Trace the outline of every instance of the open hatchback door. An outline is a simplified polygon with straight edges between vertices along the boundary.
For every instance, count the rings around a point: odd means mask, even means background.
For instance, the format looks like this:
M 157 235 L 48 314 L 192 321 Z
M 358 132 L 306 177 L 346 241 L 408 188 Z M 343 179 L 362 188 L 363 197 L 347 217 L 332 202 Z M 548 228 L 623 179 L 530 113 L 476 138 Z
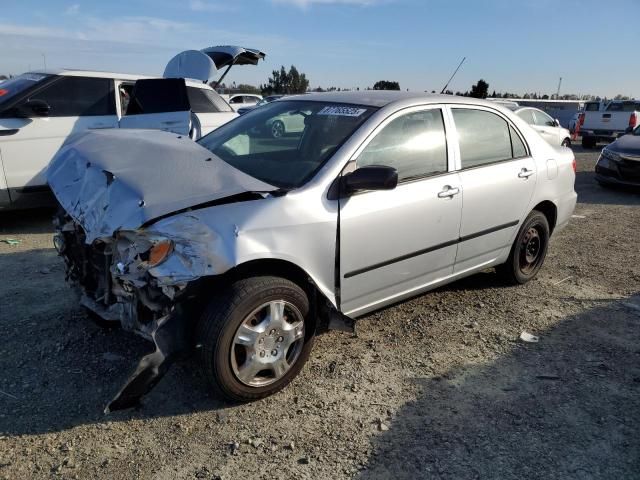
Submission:
M 265 54 L 257 50 L 234 46 L 220 46 L 197 50 L 183 51 L 171 59 L 166 67 L 162 78 L 138 80 L 135 84 L 126 110 L 119 123 L 120 128 L 130 128 L 163 130 L 189 136 L 195 140 L 213 129 L 237 116 L 227 104 L 209 85 L 220 70 L 224 70 L 222 74 L 213 84 L 215 88 L 234 65 L 257 65 L 260 59 L 264 59 Z M 187 86 L 185 79 L 203 82 L 196 89 L 193 81 Z
M 264 59 L 265 53 L 258 50 L 236 46 L 218 46 L 197 50 L 190 50 L 182 52 L 171 59 L 165 69 L 163 76 L 167 78 L 187 78 L 199 80 L 205 83 L 213 83 L 213 88 L 217 87 L 234 65 L 257 65 L 260 59 Z M 213 82 L 213 78 L 221 69 L 225 69 L 220 78 Z

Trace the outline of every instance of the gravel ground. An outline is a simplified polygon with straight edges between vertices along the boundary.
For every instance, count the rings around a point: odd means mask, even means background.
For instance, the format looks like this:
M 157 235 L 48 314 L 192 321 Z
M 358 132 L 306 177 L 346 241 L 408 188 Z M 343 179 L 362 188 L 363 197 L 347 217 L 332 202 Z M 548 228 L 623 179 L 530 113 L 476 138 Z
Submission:
M 504 287 L 490 270 L 360 320 L 356 337 L 335 331 L 319 337 L 309 363 L 292 385 L 274 397 L 243 406 L 228 406 L 212 396 L 191 360 L 176 365 L 146 400 L 142 409 L 104 416 L 102 410 L 140 356 L 149 351 L 152 345 L 126 332 L 101 330 L 88 321 L 64 281 L 62 264 L 51 247 L 50 211 L 0 215 L 0 239 L 17 238 L 20 245 L 0 244 L 0 478 L 182 479 L 427 478 L 640 478 L 640 293 L 640 265 L 637 246 L 640 221 L 640 194 L 606 190 L 595 184 L 592 173 L 597 154 L 576 148 L 578 163 L 576 219 L 552 240 L 549 257 L 537 279 L 523 287 Z M 523 330 L 540 336 L 540 343 L 523 343 L 517 339 Z

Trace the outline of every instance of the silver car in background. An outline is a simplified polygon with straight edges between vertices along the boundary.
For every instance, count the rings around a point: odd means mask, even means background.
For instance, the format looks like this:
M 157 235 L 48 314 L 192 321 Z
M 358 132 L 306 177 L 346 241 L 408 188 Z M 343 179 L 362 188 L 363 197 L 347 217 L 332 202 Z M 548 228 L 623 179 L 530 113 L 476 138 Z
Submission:
M 310 353 L 315 335 L 330 328 L 351 329 L 357 317 L 493 266 L 509 283 L 522 284 L 532 279 L 543 264 L 551 236 L 567 224 L 575 206 L 575 160 L 571 150 L 551 147 L 518 116 L 494 103 L 467 98 L 395 92 L 342 92 L 284 98 L 247 113 L 197 141 L 166 132 L 96 131 L 71 140 L 51 163 L 47 178 L 64 211 L 57 220 L 56 248 L 65 259 L 69 278 L 81 289 L 83 305 L 106 321 L 117 322 L 155 342 L 157 351 L 143 358 L 108 410 L 131 407 L 159 380 L 174 357 L 195 349 L 208 380 L 219 394 L 233 401 L 247 401 L 267 396 L 283 388 L 298 374 Z M 265 125 L 282 116 L 301 116 L 303 129 L 275 138 L 261 134 Z

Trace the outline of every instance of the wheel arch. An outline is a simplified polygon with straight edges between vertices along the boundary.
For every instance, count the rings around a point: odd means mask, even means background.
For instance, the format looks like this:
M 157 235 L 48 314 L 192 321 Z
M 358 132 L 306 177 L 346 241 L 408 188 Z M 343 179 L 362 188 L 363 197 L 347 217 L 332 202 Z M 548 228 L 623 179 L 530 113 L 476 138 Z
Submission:
M 302 268 L 294 263 L 286 260 L 275 258 L 266 258 L 247 261 L 236 266 L 219 276 L 211 277 L 211 282 L 217 285 L 227 285 L 232 282 L 256 276 L 274 276 L 284 278 L 296 284 L 306 293 L 315 317 L 318 321 L 314 326 L 317 331 L 324 331 L 328 325 L 331 310 L 336 308 L 334 303 L 318 286 L 311 275 Z
M 552 234 L 556 225 L 557 219 L 557 207 L 552 201 L 546 200 L 541 202 L 534 206 L 532 210 L 537 210 L 544 214 L 547 219 L 549 226 L 550 234 Z

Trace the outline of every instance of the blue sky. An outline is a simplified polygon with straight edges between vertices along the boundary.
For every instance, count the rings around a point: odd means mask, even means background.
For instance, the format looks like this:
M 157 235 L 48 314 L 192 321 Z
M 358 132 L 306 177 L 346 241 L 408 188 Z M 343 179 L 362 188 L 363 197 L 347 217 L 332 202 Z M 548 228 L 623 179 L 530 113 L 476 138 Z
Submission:
M 640 97 L 640 65 L 637 46 L 637 21 L 640 17 L 640 0 L 314 0 L 89 0 L 3 0 L 0 10 L 0 73 L 16 73 L 42 68 L 44 52 L 48 68 L 65 67 L 160 75 L 170 57 L 182 50 L 224 44 L 236 44 L 260 49 L 268 54 L 265 62 L 256 67 L 236 67 L 227 78 L 232 82 L 257 84 L 265 82 L 273 69 L 294 64 L 309 77 L 312 87 L 366 88 L 381 79 L 398 80 L 404 90 L 440 90 L 463 55 L 468 59 L 449 88 L 464 91 L 480 78 L 487 80 L 492 91 L 555 93 L 559 77 L 563 77 L 562 93 L 588 93 L 611 96 L 618 93 Z

